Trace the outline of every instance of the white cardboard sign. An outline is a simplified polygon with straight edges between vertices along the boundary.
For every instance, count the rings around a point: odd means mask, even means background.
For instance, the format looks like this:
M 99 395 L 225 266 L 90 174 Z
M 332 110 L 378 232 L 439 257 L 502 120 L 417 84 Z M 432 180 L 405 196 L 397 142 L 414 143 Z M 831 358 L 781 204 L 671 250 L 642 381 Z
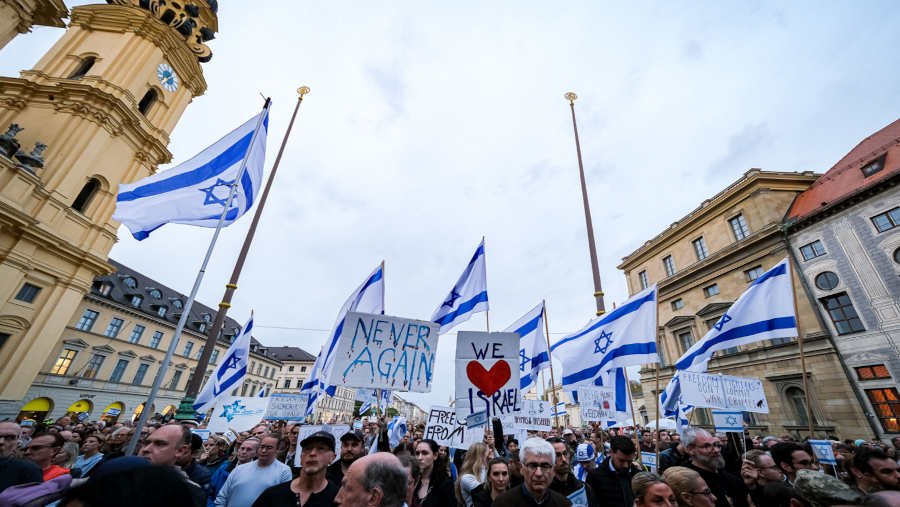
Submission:
M 430 322 L 376 314 L 347 312 L 335 351 L 334 365 L 326 384 L 375 389 L 385 389 L 404 392 L 430 392 L 434 373 L 434 359 L 437 348 L 440 325 Z
M 522 403 L 518 371 L 519 333 L 500 333 L 466 332 L 461 331 L 457 335 L 456 372 L 456 400 L 455 405 L 458 418 L 463 419 L 474 413 L 484 410 L 489 418 L 515 415 L 521 411 Z
M 451 447 L 462 448 L 465 439 L 466 427 L 465 422 L 459 423 L 454 408 L 434 406 L 431 406 L 428 413 L 423 438 L 426 439 L 432 439 L 440 445 Z
M 220 398 L 214 409 L 207 428 L 211 433 L 223 433 L 231 427 L 238 432 L 250 430 L 264 419 L 271 398 L 225 396 Z
M 616 420 L 616 401 L 615 388 L 609 387 L 579 386 L 577 390 L 582 421 L 607 421 Z
M 265 419 L 270 420 L 300 420 L 305 419 L 309 399 L 309 395 L 305 394 L 272 394 L 268 409 L 265 415 Z
M 306 425 L 300 426 L 300 432 L 297 440 L 298 444 L 304 440 L 307 436 L 320 431 L 331 432 L 335 439 L 336 454 L 340 452 L 340 439 L 344 434 L 348 433 L 352 430 L 349 425 L 342 424 L 340 425 Z M 294 466 L 299 467 L 301 466 L 301 452 L 296 452 Z
M 550 432 L 552 425 L 551 403 L 549 401 L 537 400 L 523 400 L 522 405 L 523 409 L 514 416 L 514 422 L 513 427 L 519 430 L 546 431 Z M 519 442 L 521 447 L 523 442 Z
M 756 379 L 709 374 L 685 371 L 678 371 L 679 375 L 683 404 L 704 407 L 739 410 L 744 412 L 769 413 L 769 409 L 761 380 Z

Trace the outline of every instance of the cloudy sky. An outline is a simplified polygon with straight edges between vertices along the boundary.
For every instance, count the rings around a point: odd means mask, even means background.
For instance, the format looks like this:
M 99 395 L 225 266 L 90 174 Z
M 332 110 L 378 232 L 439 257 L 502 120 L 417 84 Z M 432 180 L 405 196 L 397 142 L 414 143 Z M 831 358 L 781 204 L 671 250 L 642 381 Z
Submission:
M 217 39 L 209 43 L 215 58 L 202 66 L 210 89 L 188 108 L 172 135 L 173 163 L 182 162 L 258 112 L 264 94 L 274 98 L 267 169 L 271 166 L 301 84 L 313 89 L 303 103 L 229 315 L 241 322 L 255 309 L 258 339 L 266 345 L 296 345 L 316 354 L 345 299 L 383 259 L 386 263 L 386 312 L 391 315 L 428 319 L 447 293 L 485 235 L 492 326 L 499 331 L 546 298 L 552 341 L 583 326 L 594 315 L 593 291 L 570 111 L 563 94 L 573 90 L 601 270 L 608 305 L 628 299 L 623 275 L 615 268 L 626 255 L 753 167 L 776 171 L 826 171 L 859 141 L 899 117 L 897 62 L 899 13 L 893 2 L 565 2 L 310 2 L 268 1 L 262 9 L 221 1 Z M 167 225 L 139 244 L 123 226 L 111 257 L 182 292 L 189 292 L 212 231 Z M 220 300 L 249 222 L 248 217 L 223 232 L 198 298 L 212 307 Z M 0 54 L 0 74 L 13 76 L 32 65 L 62 35 L 60 29 L 40 28 L 16 39 Z M 451 395 L 455 335 L 441 337 L 435 386 L 431 394 L 407 396 L 421 406 L 446 403 Z M 485 330 L 483 313 L 456 329 Z

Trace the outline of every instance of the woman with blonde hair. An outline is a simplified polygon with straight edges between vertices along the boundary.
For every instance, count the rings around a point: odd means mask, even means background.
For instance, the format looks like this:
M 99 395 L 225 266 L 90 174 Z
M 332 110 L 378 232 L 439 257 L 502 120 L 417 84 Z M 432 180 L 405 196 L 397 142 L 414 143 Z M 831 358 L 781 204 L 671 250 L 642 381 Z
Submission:
M 632 489 L 635 500 L 635 507 L 676 507 L 676 500 L 673 491 L 659 475 L 649 472 L 641 472 L 632 477 Z
M 66 442 L 57 454 L 51 459 L 51 463 L 70 470 L 74 465 L 79 454 L 79 447 L 77 443 L 73 442 Z
M 672 490 L 679 507 L 714 507 L 717 499 L 699 473 L 691 469 L 684 467 L 677 466 L 668 468 L 663 474 L 663 478 Z
M 486 475 L 487 463 L 491 456 L 490 454 L 491 450 L 486 444 L 478 442 L 471 445 L 468 450 L 459 473 L 459 477 L 456 482 L 455 487 L 456 495 L 459 505 L 464 505 L 467 507 L 472 507 L 473 503 L 472 494 L 472 490 L 485 481 Z

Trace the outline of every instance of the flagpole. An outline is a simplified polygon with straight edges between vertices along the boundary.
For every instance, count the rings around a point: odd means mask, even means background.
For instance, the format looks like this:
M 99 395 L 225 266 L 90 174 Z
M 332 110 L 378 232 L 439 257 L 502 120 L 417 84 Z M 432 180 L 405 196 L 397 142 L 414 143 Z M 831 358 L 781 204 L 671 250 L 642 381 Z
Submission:
M 659 453 L 658 445 L 659 443 L 659 429 L 661 417 L 659 399 L 660 385 L 660 381 L 659 377 L 660 373 L 660 363 L 658 358 L 656 365 L 655 407 L 657 417 L 656 434 L 656 457 L 655 462 L 658 471 L 659 469 L 658 459 Z M 656 343 L 658 356 L 661 343 L 659 339 L 659 330 L 658 326 L 659 320 L 659 288 L 657 285 L 656 296 L 656 322 L 654 331 L 656 334 Z M 679 417 L 676 411 L 676 419 Z
M 632 425 L 634 432 L 638 437 L 638 461 L 643 467 L 641 451 L 639 446 L 640 444 L 640 436 L 637 432 L 637 421 L 636 416 L 634 410 L 634 402 L 633 404 L 630 396 L 631 390 L 630 382 L 628 378 L 627 371 L 627 367 L 622 367 L 625 378 L 627 391 L 626 392 L 626 400 L 630 407 L 632 415 L 633 425 Z M 657 427 L 659 426 L 659 422 L 657 419 Z
M 485 311 L 486 315 L 486 324 L 488 334 L 490 332 L 489 319 L 489 311 L 487 310 Z
M 149 415 L 153 408 L 155 400 L 172 357 L 190 313 L 194 301 L 212 253 L 236 192 L 239 183 L 246 170 L 246 165 L 251 151 L 267 111 L 271 103 L 271 99 L 267 97 L 253 134 L 248 148 L 243 159 L 234 184 L 231 185 L 231 189 L 206 254 L 187 301 L 184 306 L 173 336 L 167 348 L 166 354 L 153 382 L 149 396 L 140 415 L 136 431 L 128 445 L 125 455 L 129 456 L 133 454 L 140 436 L 140 431 L 145 425 Z M 194 377 L 202 378 L 205 371 L 205 365 L 203 370 L 195 369 Z M 192 416 L 194 410 L 191 406 Z
M 555 388 L 556 385 L 553 370 L 551 348 L 549 338 L 549 328 L 545 300 L 542 300 L 543 304 L 543 309 L 546 339 L 548 348 L 548 356 L 550 363 L 551 378 L 553 398 L 551 402 L 553 409 L 555 426 L 559 430 L 558 417 L 557 399 Z M 542 374 L 543 376 L 543 369 Z
M 814 439 L 814 423 L 810 400 L 810 390 L 809 381 L 805 364 L 805 357 L 803 345 L 803 339 L 799 324 L 799 314 L 797 304 L 797 297 L 794 282 L 794 267 L 792 264 L 792 260 L 789 256 L 787 263 L 791 285 L 792 299 L 795 317 L 795 323 L 797 327 L 797 333 L 798 345 L 801 362 L 801 369 L 804 383 L 805 399 L 807 407 L 807 415 L 810 439 Z M 741 435 L 743 439 L 743 431 Z M 814 461 L 816 459 L 813 455 Z
M 599 270 L 591 216 L 586 185 L 576 121 L 574 109 L 574 101 L 577 97 L 576 93 L 568 92 L 564 97 L 570 101 L 579 167 L 580 178 L 585 212 L 586 223 L 594 286 L 597 309 L 597 316 L 606 313 L 605 308 Z
M 309 88 L 304 86 L 297 90 L 300 95 L 269 177 L 258 204 L 257 209 L 247 233 L 228 284 L 207 339 L 203 352 L 200 357 L 193 377 L 187 388 L 176 414 L 176 419 L 185 420 L 194 419 L 193 403 L 203 384 L 206 370 L 223 324 L 241 273 L 263 211 L 275 176 L 299 108 L 305 94 L 309 92 Z

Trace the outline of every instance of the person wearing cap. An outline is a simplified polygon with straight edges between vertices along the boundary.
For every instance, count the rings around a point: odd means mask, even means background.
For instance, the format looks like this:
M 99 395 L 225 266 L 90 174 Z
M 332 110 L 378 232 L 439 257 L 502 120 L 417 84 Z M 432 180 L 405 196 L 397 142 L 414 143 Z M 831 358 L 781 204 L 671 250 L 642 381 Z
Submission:
M 565 429 L 563 432 L 563 438 L 566 443 L 571 446 L 575 443 L 576 439 L 574 432 L 570 429 Z
M 553 447 L 555 452 L 554 475 L 550 484 L 549 489 L 569 498 L 579 498 L 591 507 L 597 507 L 598 503 L 592 488 L 576 478 L 572 472 L 571 464 L 572 453 L 571 448 L 567 443 L 560 439 L 551 437 L 548 441 Z M 583 503 L 572 501 L 579 505 L 586 505 Z
M 291 481 L 269 487 L 253 502 L 253 507 L 332 507 L 340 487 L 328 480 L 327 475 L 328 464 L 334 459 L 334 452 L 335 442 L 334 437 L 330 432 L 320 431 L 310 435 L 299 443 L 301 466 L 298 477 Z
M 575 458 L 577 462 L 573 468 L 573 473 L 578 481 L 585 481 L 588 473 L 597 467 L 597 462 L 595 458 L 595 453 L 593 445 L 585 443 L 577 445 Z
M 797 471 L 794 483 L 794 492 L 806 501 L 807 505 L 816 506 L 849 505 L 856 505 L 863 498 L 860 493 L 855 491 L 835 477 L 820 473 L 816 471 L 805 469 L 801 469 Z
M 327 467 L 327 471 L 333 483 L 339 487 L 346 472 L 353 463 L 365 454 L 364 438 L 362 434 L 358 429 L 343 435 L 340 440 L 341 444 L 340 459 L 334 463 Z
M 257 452 L 257 461 L 237 466 L 229 476 L 216 498 L 215 505 L 221 507 L 250 507 L 264 490 L 272 486 L 286 482 L 291 481 L 292 477 L 290 469 L 287 465 L 276 460 L 278 450 L 282 440 L 281 434 L 273 433 L 264 437 L 260 442 Z

